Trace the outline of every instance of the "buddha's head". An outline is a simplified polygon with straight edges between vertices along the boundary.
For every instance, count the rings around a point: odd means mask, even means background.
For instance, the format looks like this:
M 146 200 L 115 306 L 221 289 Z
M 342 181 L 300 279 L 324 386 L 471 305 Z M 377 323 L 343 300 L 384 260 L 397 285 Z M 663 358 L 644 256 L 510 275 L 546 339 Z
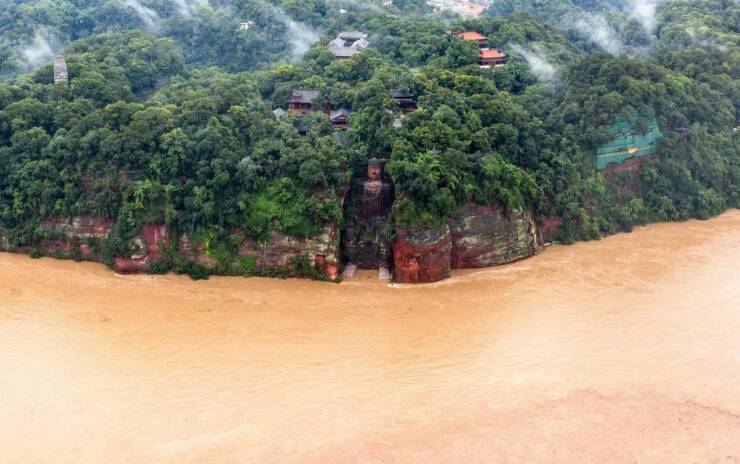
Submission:
M 369 180 L 380 180 L 382 175 L 382 163 L 376 158 L 372 158 L 368 161 L 367 176 Z

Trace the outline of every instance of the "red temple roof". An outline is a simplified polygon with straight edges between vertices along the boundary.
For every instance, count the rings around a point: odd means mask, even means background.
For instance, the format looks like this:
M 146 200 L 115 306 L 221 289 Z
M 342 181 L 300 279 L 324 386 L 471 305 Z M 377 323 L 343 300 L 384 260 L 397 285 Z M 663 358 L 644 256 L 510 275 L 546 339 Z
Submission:
M 460 34 L 459 35 L 463 40 L 472 41 L 477 41 L 486 40 L 487 38 L 479 33 L 474 31 L 467 31 Z
M 483 58 L 488 59 L 503 58 L 507 57 L 505 53 L 495 48 L 491 48 L 489 49 L 485 49 L 480 51 L 480 57 Z

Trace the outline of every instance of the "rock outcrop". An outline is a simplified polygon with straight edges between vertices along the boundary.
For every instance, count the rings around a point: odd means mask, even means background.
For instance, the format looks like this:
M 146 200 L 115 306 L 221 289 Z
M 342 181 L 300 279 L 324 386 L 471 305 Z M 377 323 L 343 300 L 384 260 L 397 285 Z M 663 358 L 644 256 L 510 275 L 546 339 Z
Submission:
M 325 229 L 323 233 L 315 237 L 307 239 L 292 237 L 276 231 L 272 232 L 269 243 L 261 245 L 251 240 L 244 240 L 239 247 L 239 257 L 254 257 L 256 261 L 255 270 L 260 273 L 282 270 L 290 271 L 296 259 L 302 256 L 308 257 L 310 265 L 319 268 L 323 268 L 326 277 L 331 280 L 337 279 L 339 272 L 339 248 L 336 227 L 332 225 Z
M 398 229 L 393 240 L 394 270 L 394 279 L 401 283 L 429 283 L 438 281 L 449 277 L 451 270 L 451 264 L 452 242 L 449 228 L 445 226 L 441 228 L 426 228 Z
M 195 245 L 189 235 L 185 234 L 180 234 L 177 241 L 177 251 L 189 261 L 194 262 L 212 271 L 216 266 L 216 260 L 207 254 L 206 248 L 204 244 Z
M 452 240 L 452 253 L 451 264 L 453 269 L 477 268 L 488 267 L 513 262 L 536 254 L 541 246 L 541 240 L 538 234 L 538 229 L 529 212 L 513 212 L 507 215 L 502 209 L 472 204 L 466 204 L 460 208 L 455 218 L 449 221 Z
M 83 215 L 70 218 L 49 218 L 40 223 L 40 228 L 47 237 L 39 242 L 38 246 L 41 252 L 46 255 L 76 255 L 82 258 L 99 261 L 101 258 L 99 250 L 95 250 L 90 244 L 90 239 L 97 241 L 107 239 L 113 224 L 113 220 L 91 215 Z
M 84 215 L 66 219 L 56 218 L 49 218 L 42 222 L 41 228 L 50 232 L 59 234 L 69 239 L 74 239 L 97 238 L 102 239 L 107 238 L 113 225 L 113 220 L 101 217 L 89 215 Z
M 393 243 L 395 268 L 394 279 L 401 283 L 428 283 L 438 281 L 448 277 L 452 269 L 477 268 L 493 266 L 508 263 L 532 256 L 541 250 L 542 242 L 539 230 L 530 212 L 515 212 L 507 215 L 500 209 L 471 204 L 463 205 L 445 227 L 439 229 L 419 228 L 397 230 Z
M 113 267 L 116 272 L 125 274 L 138 273 L 144 273 L 148 271 L 151 264 L 161 259 L 161 252 L 163 247 L 169 244 L 171 238 L 169 229 L 164 224 L 149 224 L 141 226 L 141 236 L 135 240 L 137 250 L 128 257 L 116 257 L 113 261 Z
M 328 226 L 323 233 L 315 237 L 308 239 L 292 237 L 276 231 L 272 232 L 270 240 L 266 243 L 260 244 L 252 240 L 242 238 L 238 252 L 238 258 L 254 257 L 254 267 L 252 271 L 256 274 L 266 274 L 277 273 L 288 275 L 293 273 L 296 260 L 302 257 L 308 258 L 308 265 L 316 269 L 322 270 L 328 279 L 335 280 L 339 273 L 339 248 L 337 243 L 336 230 L 334 226 Z M 202 244 L 194 244 L 192 239 L 186 234 L 181 234 L 177 241 L 177 250 L 188 260 L 199 264 L 213 271 L 217 265 L 216 260 L 208 254 L 206 247 Z M 237 230 L 234 234 L 243 237 L 243 232 Z
M 546 216 L 541 218 L 539 222 L 540 226 L 541 235 L 544 243 L 553 243 L 556 239 L 563 222 L 562 218 L 558 216 Z

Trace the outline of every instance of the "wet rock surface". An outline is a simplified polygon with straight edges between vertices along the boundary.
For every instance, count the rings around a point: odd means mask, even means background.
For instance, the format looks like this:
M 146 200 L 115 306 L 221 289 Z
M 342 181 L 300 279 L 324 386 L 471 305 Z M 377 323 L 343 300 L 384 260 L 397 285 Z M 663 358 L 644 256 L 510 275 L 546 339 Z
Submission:
M 535 255 L 542 248 L 542 240 L 538 228 L 529 211 L 506 214 L 503 210 L 486 206 L 468 204 L 463 206 L 445 227 L 437 229 L 423 228 L 401 229 L 397 230 L 393 244 L 394 250 L 394 278 L 399 283 L 431 283 L 447 278 L 452 269 L 479 268 L 504 264 Z
M 326 277 L 333 280 L 337 278 L 339 273 L 339 248 L 336 227 L 332 225 L 328 227 L 319 236 L 307 239 L 289 236 L 273 230 L 269 243 L 259 244 L 251 240 L 246 240 L 241 243 L 239 250 L 239 257 L 254 257 L 256 261 L 256 271 L 265 273 L 275 270 L 290 270 L 294 260 L 302 256 L 307 256 L 311 265 L 315 267 L 324 268 Z
M 233 232 L 240 238 L 237 260 L 252 259 L 251 270 L 243 273 L 291 275 L 296 269 L 296 263 L 323 271 L 326 277 L 333 280 L 338 277 L 342 260 L 350 268 L 378 269 L 381 280 L 392 276 L 395 281 L 403 283 L 429 283 L 448 278 L 452 269 L 477 268 L 503 264 L 537 254 L 543 239 L 551 241 L 560 223 L 558 218 L 543 218 L 541 232 L 529 211 L 506 214 L 500 209 L 470 204 L 464 205 L 447 224 L 439 228 L 401 228 L 394 231 L 391 213 L 394 197 L 392 184 L 376 171 L 353 183 L 347 204 L 346 225 L 341 235 L 336 225 L 329 225 L 317 236 L 310 238 L 291 237 L 274 230 L 266 244 L 246 239 L 242 230 Z M 17 248 L 22 252 L 40 251 L 42 255 L 102 261 L 100 242 L 107 239 L 114 224 L 112 220 L 89 215 L 65 219 L 52 218 L 43 222 L 40 228 L 47 235 L 35 245 Z M 113 258 L 113 269 L 120 273 L 146 273 L 156 263 L 164 258 L 165 247 L 175 240 L 177 252 L 188 261 L 194 262 L 212 271 L 232 273 L 219 268 L 216 258 L 209 253 L 205 246 L 183 233 L 174 238 L 171 229 L 163 224 L 146 224 L 141 227 L 140 235 L 131 242 L 132 248 L 128 254 Z M 0 250 L 9 250 L 12 244 L 0 233 Z M 313 275 L 311 270 L 297 275 Z M 238 261 L 228 266 L 243 264 Z
M 44 230 L 62 235 L 70 239 L 97 238 L 107 238 L 113 225 L 113 220 L 101 217 L 89 215 L 84 215 L 66 219 L 58 218 L 50 218 L 43 221 L 40 227 Z
M 101 261 L 100 251 L 94 248 L 91 244 L 107 238 L 113 225 L 113 220 L 93 215 L 82 215 L 69 218 L 48 218 L 41 223 L 39 229 L 47 236 L 38 243 L 38 250 L 43 254 L 52 256 L 61 255 L 75 255 L 88 260 Z
M 452 269 L 479 268 L 504 264 L 528 257 L 537 253 L 541 246 L 541 242 L 536 225 L 529 212 L 514 212 L 507 214 L 500 208 L 469 204 L 465 204 L 458 212 L 455 218 L 449 221 L 453 248 L 451 261 Z
M 561 217 L 555 216 L 547 216 L 540 219 L 540 230 L 542 238 L 544 243 L 553 243 L 556 239 L 563 222 Z
M 397 230 L 393 242 L 394 264 L 394 279 L 401 283 L 429 283 L 439 281 L 449 277 L 451 270 L 451 264 L 452 242 L 449 227 L 445 226 L 441 228 L 423 228 L 401 229 Z
M 147 224 L 141 226 L 141 236 L 134 241 L 136 249 L 130 257 L 116 257 L 113 261 L 113 267 L 116 272 L 123 273 L 143 273 L 148 271 L 151 264 L 161 259 L 163 248 L 170 243 L 171 238 L 170 229 L 163 224 Z

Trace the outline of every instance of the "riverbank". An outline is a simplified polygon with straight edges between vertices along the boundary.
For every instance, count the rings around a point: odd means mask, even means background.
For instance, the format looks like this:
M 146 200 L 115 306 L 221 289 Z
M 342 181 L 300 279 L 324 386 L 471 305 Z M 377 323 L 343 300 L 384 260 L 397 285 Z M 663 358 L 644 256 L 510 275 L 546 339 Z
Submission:
M 116 275 L 100 265 L 0 253 L 0 411 L 0 448 L 8 462 L 155 462 L 162 463 L 259 462 L 432 462 L 649 462 L 653 463 L 738 462 L 740 435 L 740 292 L 736 265 L 740 257 L 740 211 L 735 210 L 709 221 L 652 225 L 598 241 L 551 247 L 537 257 L 498 268 L 456 271 L 450 280 L 422 286 L 380 284 L 375 273 L 363 273 L 337 286 L 302 280 L 219 278 L 195 282 L 184 276 Z

